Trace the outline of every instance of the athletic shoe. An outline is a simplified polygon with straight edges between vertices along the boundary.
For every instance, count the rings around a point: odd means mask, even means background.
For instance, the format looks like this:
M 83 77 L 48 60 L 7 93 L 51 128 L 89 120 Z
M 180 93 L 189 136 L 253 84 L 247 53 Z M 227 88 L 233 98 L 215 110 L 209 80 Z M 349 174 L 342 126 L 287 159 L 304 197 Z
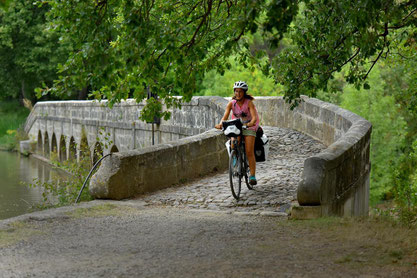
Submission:
M 256 185 L 257 183 L 256 177 L 254 176 L 250 176 L 249 179 L 249 183 L 252 185 Z

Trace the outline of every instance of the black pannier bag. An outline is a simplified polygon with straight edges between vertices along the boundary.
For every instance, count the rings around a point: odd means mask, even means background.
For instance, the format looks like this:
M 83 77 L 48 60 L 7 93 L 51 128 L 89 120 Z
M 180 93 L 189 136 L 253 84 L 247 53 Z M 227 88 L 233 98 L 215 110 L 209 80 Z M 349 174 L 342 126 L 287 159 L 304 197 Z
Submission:
M 269 141 L 267 137 L 264 133 L 261 127 L 259 127 L 256 134 L 255 143 L 255 158 L 256 162 L 263 162 L 267 160 L 269 152 Z
M 261 126 L 259 126 L 256 132 L 256 138 L 259 138 L 263 136 L 264 132 Z

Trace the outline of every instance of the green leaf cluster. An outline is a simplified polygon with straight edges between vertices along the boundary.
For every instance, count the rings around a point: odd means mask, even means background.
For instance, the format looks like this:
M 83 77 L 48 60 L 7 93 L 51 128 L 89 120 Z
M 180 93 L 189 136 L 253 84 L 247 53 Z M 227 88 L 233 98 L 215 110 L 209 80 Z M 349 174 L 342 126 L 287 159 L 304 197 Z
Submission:
M 394 97 L 386 93 L 386 85 L 380 76 L 385 69 L 382 67 L 378 67 L 369 75 L 369 82 L 373 90 L 357 89 L 352 85 L 346 85 L 341 96 L 341 106 L 363 117 L 372 123 L 371 146 L 370 161 L 371 159 L 371 173 L 370 194 L 371 204 L 375 204 L 383 199 L 392 199 L 393 186 L 392 173 L 399 163 L 400 150 L 407 131 L 407 124 L 399 110 L 399 106 L 395 101 Z
M 214 70 L 208 72 L 201 83 L 198 95 L 211 95 L 227 97 L 233 97 L 233 85 L 235 81 L 243 80 L 249 85 L 249 89 L 248 93 L 255 96 L 275 96 L 283 94 L 282 86 L 275 84 L 274 79 L 269 76 L 264 75 L 261 68 L 256 65 L 247 68 L 239 62 L 237 58 L 232 56 L 229 60 L 231 67 L 222 75 Z
M 168 107 L 178 105 L 183 101 L 189 101 L 197 89 L 206 72 L 215 69 L 222 74 L 230 67 L 229 56 L 239 52 L 246 53 L 248 45 L 240 41 L 245 33 L 253 33 L 265 24 L 257 19 L 265 15 L 265 10 L 269 10 L 265 16 L 273 19 L 267 26 L 267 34 L 284 33 L 288 23 L 297 10 L 297 5 L 292 1 L 254 1 L 250 0 L 234 1 L 213 0 L 203 1 L 190 0 L 174 1 L 150 0 L 143 1 L 123 0 L 105 0 L 101 1 L 51 1 L 50 22 L 59 33 L 65 33 L 73 49 L 67 61 L 60 68 L 60 76 L 52 87 L 45 88 L 47 92 L 56 94 L 88 87 L 92 96 L 109 100 L 110 106 L 128 97 L 134 97 L 138 102 L 147 97 L 147 89 L 159 95 L 159 100 Z M 142 120 L 151 121 L 155 114 L 169 116 L 158 110 L 162 106 L 154 101 L 149 101 L 141 116 Z M 244 54 L 242 60 L 252 59 Z M 180 101 L 174 96 L 183 96 Z M 286 18 L 284 24 L 280 18 Z
M 46 14 L 49 10 L 49 6 L 38 6 L 33 1 L 25 0 L 16 0 L 9 3 L 7 10 L 0 9 L 0 88 L 1 92 L 0 99 L 18 99 L 26 98 L 35 100 L 34 89 L 41 86 L 43 84 L 51 86 L 56 76 L 56 67 L 58 63 L 65 61 L 68 48 L 63 42 L 57 43 L 63 38 L 52 29 L 48 27 L 46 20 Z
M 396 210 L 399 217 L 402 222 L 407 224 L 410 226 L 417 224 L 417 139 L 411 145 L 409 149 L 410 152 L 404 153 L 400 156 L 400 163 L 393 173 L 394 188 L 394 192 L 396 199 L 396 203 L 397 207 Z
M 301 94 L 315 96 L 319 90 L 327 90 L 329 81 L 335 77 L 335 73 L 339 72 L 348 64 L 347 70 L 344 74 L 347 82 L 355 85 L 358 89 L 362 84 L 365 89 L 370 88 L 367 78 L 377 62 L 391 53 L 398 36 L 402 36 L 406 39 L 410 39 L 414 36 L 406 32 L 408 28 L 416 28 L 417 24 L 416 12 L 417 2 L 413 1 L 377 0 L 363 0 L 354 2 L 346 0 L 314 0 L 304 1 L 305 5 L 291 25 L 289 36 L 293 44 L 280 53 L 273 61 L 274 74 L 277 82 L 285 86 L 286 90 L 285 96 L 287 100 L 297 103 Z

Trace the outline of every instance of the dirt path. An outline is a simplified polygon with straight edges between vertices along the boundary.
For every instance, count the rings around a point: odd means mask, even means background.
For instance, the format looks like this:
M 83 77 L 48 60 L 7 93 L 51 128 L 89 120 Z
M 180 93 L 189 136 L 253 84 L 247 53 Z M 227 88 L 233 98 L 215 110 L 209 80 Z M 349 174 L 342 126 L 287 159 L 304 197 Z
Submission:
M 325 219 L 312 221 L 289 221 L 282 217 L 250 216 L 239 215 L 218 211 L 206 212 L 187 209 L 155 207 L 150 208 L 139 203 L 93 201 L 82 205 L 40 212 L 0 222 L 0 277 L 417 277 L 417 261 L 415 231 L 405 230 L 370 220 Z

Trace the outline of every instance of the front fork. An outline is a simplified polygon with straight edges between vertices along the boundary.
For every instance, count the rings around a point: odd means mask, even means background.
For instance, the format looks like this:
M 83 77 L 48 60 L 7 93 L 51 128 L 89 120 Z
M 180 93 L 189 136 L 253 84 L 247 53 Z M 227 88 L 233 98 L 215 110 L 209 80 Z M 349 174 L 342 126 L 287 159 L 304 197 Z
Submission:
M 237 173 L 242 176 L 243 176 L 247 173 L 244 173 L 245 169 L 243 168 L 242 170 L 242 160 L 247 156 L 242 152 L 246 152 L 245 151 L 243 148 L 243 144 L 239 144 L 239 140 L 237 138 L 231 141 L 231 148 L 237 151 L 238 156 L 237 159 L 238 160 L 237 163 L 238 164 Z

